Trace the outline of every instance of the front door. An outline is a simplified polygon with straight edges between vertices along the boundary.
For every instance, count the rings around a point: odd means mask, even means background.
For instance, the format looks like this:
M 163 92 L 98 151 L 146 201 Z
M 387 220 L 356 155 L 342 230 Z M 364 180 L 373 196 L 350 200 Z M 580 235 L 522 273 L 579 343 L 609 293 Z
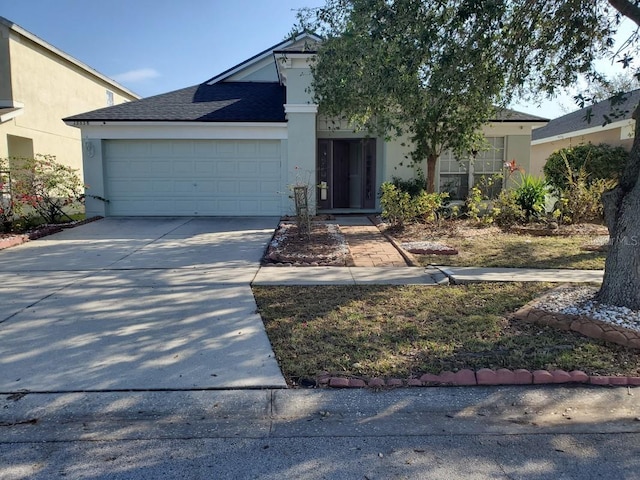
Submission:
M 320 139 L 318 143 L 317 170 L 318 188 L 317 196 L 318 200 L 318 208 L 323 210 L 340 209 L 374 209 L 376 189 L 375 184 L 376 144 L 375 139 L 358 139 L 336 140 Z

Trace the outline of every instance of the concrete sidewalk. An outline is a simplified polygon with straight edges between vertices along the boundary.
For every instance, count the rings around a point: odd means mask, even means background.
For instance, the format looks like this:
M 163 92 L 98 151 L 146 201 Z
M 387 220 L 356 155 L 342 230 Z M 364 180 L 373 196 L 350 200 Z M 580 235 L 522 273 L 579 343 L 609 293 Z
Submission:
M 446 277 L 440 270 L 433 268 L 411 267 L 288 267 L 265 266 L 261 267 L 253 281 L 252 285 L 386 285 L 436 285 L 449 282 Z
M 601 283 L 603 274 L 602 270 L 583 270 L 499 268 L 459 267 L 340 267 L 284 267 L 266 266 L 260 268 L 252 283 L 254 285 L 424 285 L 438 285 L 486 282 L 539 282 L 562 283 Z
M 449 278 L 451 283 L 458 284 L 484 282 L 540 282 L 563 283 L 601 283 L 604 272 L 603 270 L 582 270 L 515 268 L 497 268 L 436 266 L 436 268 Z

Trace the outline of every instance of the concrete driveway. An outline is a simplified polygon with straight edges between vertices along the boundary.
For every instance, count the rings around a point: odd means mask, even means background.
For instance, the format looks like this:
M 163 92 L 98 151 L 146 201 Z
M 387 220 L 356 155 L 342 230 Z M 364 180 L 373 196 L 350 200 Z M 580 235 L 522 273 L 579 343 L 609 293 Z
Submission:
M 278 222 L 278 218 L 106 218 L 0 252 L 0 392 L 13 392 L 24 389 L 43 392 L 109 390 L 190 389 L 286 386 L 260 319 L 249 284 L 257 273 L 261 256 Z

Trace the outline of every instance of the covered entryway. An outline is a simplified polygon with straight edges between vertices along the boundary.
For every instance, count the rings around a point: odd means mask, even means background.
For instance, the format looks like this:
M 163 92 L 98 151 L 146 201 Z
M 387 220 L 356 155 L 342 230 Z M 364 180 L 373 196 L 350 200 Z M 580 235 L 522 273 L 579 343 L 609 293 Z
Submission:
M 319 139 L 318 144 L 317 167 L 318 193 L 318 208 L 322 210 L 349 209 L 374 209 L 376 197 L 376 139 Z
M 106 214 L 113 216 L 261 216 L 279 215 L 281 211 L 281 140 L 105 140 L 103 145 L 105 197 L 108 201 Z

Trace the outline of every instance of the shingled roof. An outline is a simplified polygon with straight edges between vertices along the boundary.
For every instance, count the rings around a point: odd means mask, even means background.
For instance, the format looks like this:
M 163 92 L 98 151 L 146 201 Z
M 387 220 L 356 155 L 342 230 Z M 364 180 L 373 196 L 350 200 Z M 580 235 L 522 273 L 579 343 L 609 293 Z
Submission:
M 111 122 L 128 121 L 198 122 L 285 122 L 284 104 L 285 100 L 285 88 L 276 82 L 221 82 L 211 85 L 205 83 L 163 94 L 80 114 L 65 118 L 64 121 L 107 121 Z
M 493 121 L 504 122 L 547 122 L 550 120 L 548 119 L 529 114 L 505 108 L 506 109 L 499 109 L 494 116 Z
M 631 119 L 634 110 L 640 101 L 640 89 L 627 93 L 624 103 L 612 106 L 610 99 L 605 100 L 557 118 L 550 121 L 546 126 L 533 130 L 532 137 L 532 141 L 564 135 L 586 129 L 601 126 L 605 119 L 605 115 L 610 117 L 613 122 Z M 586 120 L 587 111 L 590 107 L 592 116 L 590 121 Z M 613 110 L 619 114 L 614 118 L 610 116 Z

